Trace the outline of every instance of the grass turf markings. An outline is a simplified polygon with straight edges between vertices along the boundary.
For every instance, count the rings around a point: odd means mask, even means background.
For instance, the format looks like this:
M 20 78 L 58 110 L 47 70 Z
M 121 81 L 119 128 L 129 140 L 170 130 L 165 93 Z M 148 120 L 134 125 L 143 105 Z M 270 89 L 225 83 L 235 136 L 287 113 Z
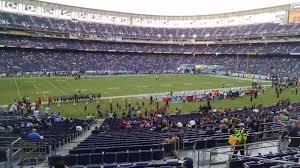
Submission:
M 171 87 L 173 85 L 168 84 L 164 84 L 162 85 L 158 85 L 160 86 L 167 87 Z
M 20 101 L 22 97 L 21 96 L 19 88 L 15 77 L 14 78 L 14 82 L 19 96 Z
M 139 88 L 145 88 L 149 86 L 146 85 L 142 85 L 138 86 L 135 87 Z
M 108 88 L 106 89 L 113 90 L 119 90 L 121 88 L 119 87 L 110 87 L 112 88 Z

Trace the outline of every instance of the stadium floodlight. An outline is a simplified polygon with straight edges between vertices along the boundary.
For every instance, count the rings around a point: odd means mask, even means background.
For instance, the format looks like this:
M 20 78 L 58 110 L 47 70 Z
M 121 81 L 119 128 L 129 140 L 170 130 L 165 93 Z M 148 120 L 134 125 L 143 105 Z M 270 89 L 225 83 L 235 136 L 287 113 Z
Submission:
M 157 37 L 161 37 L 161 34 L 157 34 Z
M 193 34 L 193 38 L 196 38 L 197 36 L 197 34 Z
M 180 36 L 183 38 L 186 36 L 183 34 Z

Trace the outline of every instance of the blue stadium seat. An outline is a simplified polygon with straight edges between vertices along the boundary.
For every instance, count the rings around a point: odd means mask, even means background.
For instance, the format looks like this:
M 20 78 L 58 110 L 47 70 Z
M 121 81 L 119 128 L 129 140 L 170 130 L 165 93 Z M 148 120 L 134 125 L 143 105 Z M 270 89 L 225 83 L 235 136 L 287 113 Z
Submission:
M 103 155 L 102 153 L 93 153 L 93 155 L 92 153 L 90 157 L 91 159 L 91 164 L 102 164 L 103 162 L 103 157 L 102 159 Z
M 173 166 L 160 166 L 160 168 L 173 168 Z
M 201 140 L 196 141 L 196 149 L 203 149 L 207 146 L 206 145 L 207 140 L 203 139 Z
M 71 168 L 85 168 L 85 166 L 83 165 L 75 165 L 71 166 Z
M 119 167 L 122 168 L 128 168 L 133 166 L 133 164 L 131 163 L 123 163 L 119 164 Z
M 140 150 L 141 156 L 141 161 L 151 161 L 152 159 L 152 151 L 150 150 L 142 150 L 141 152 Z
M 67 155 L 65 160 L 65 164 L 68 166 L 76 165 L 77 163 L 77 155 L 73 154 L 69 154 L 71 155 Z
M 116 160 L 116 153 L 114 152 L 105 152 L 103 156 L 103 163 L 114 163 Z
M 90 164 L 85 167 L 87 168 L 101 168 L 101 165 L 99 164 Z
M 153 153 L 153 160 L 162 160 L 164 156 L 164 151 L 161 149 L 156 149 L 152 151 Z
M 128 160 L 128 152 L 124 152 L 126 151 L 122 152 L 116 152 L 116 162 L 119 163 L 127 162 Z
M 48 159 L 48 164 L 51 168 L 51 166 L 57 167 L 61 166 L 65 164 L 65 157 L 64 157 L 60 155 L 56 155 L 54 156 L 50 156 Z
M 290 168 L 300 168 L 300 165 L 293 165 L 295 166 L 291 166 Z
M 104 165 L 103 163 L 103 168 L 115 168 L 119 165 L 113 163 L 109 164 L 105 163 Z
M 135 167 L 145 167 L 149 165 L 149 162 L 147 161 L 143 161 L 145 162 L 137 162 L 135 163 Z
M 244 167 L 249 168 L 263 168 L 264 166 L 263 165 L 265 164 L 255 161 L 249 161 L 251 162 L 246 162 L 244 163 Z
M 87 154 L 79 154 L 78 157 L 78 164 L 82 165 L 86 165 L 90 163 L 90 154 L 89 153 Z
M 140 152 L 138 151 L 130 151 L 128 154 L 128 161 L 131 162 L 139 162 L 140 160 Z
M 277 165 L 276 166 L 272 166 L 269 168 L 285 168 L 281 165 Z

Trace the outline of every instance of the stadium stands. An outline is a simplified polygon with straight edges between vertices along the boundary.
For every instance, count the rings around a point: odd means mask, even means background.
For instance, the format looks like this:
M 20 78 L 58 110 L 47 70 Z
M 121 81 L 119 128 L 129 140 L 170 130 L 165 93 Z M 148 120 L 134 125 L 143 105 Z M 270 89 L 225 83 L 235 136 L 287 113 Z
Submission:
M 100 37 L 107 38 L 113 36 L 121 37 L 124 39 L 146 39 L 163 41 L 173 39 L 197 39 L 202 40 L 235 39 L 257 38 L 264 37 L 270 37 L 296 35 L 300 32 L 300 24 L 287 24 L 285 25 L 273 23 L 269 23 L 253 25 L 237 26 L 228 27 L 208 28 L 159 28 L 128 26 L 107 24 L 79 22 L 77 21 L 58 19 L 46 18 L 35 16 L 24 15 L 0 12 L 0 19 L 1 27 L 13 28 L 53 32 L 74 33 L 79 32 L 83 34 L 96 35 Z
M 54 74 L 75 72 L 97 74 L 141 74 L 164 73 L 179 73 L 178 68 L 182 65 L 202 65 L 221 66 L 222 75 L 230 75 L 234 73 L 253 74 L 270 77 L 274 75 L 282 77 L 300 77 L 300 44 L 298 39 L 300 34 L 300 23 L 266 21 L 229 26 L 203 27 L 190 26 L 192 28 L 165 27 L 161 25 L 153 27 L 142 26 L 147 19 L 118 16 L 105 22 L 98 22 L 79 20 L 72 18 L 38 16 L 36 11 L 26 15 L 27 6 L 19 13 L 0 11 L 0 74 L 4 73 L 10 75 L 31 73 L 47 75 Z M 153 114 L 149 117 L 144 117 L 137 114 L 123 114 L 122 118 L 115 114 L 107 117 L 99 128 L 95 129 L 87 138 L 81 141 L 65 155 L 58 155 L 54 154 L 59 147 L 68 143 L 90 128 L 96 122 L 92 119 L 87 120 L 79 119 L 66 119 L 57 112 L 49 113 L 43 113 L 31 108 L 31 103 L 24 97 L 23 101 L 13 104 L 14 108 L 8 112 L 0 108 L 0 136 L 14 136 L 13 140 L 0 140 L 0 144 L 6 148 L 0 149 L 0 167 L 2 162 L 14 162 L 12 153 L 20 150 L 14 149 L 11 141 L 15 142 L 16 136 L 22 139 L 21 151 L 31 159 L 40 157 L 42 152 L 48 159 L 48 167 L 55 167 L 65 166 L 75 168 L 129 167 L 135 168 L 150 167 L 173 168 L 181 165 L 178 159 L 180 150 L 196 150 L 209 149 L 222 146 L 228 146 L 228 137 L 234 134 L 238 127 L 246 130 L 248 144 L 267 140 L 284 139 L 287 132 L 292 130 L 293 126 L 285 128 L 287 122 L 282 119 L 286 118 L 292 123 L 299 118 L 300 103 L 292 103 L 285 101 L 268 107 L 258 106 L 219 110 L 207 108 L 199 109 L 194 113 L 170 115 L 166 114 Z M 290 167 L 299 160 L 299 149 L 289 148 L 287 150 L 263 155 L 254 155 L 249 157 L 235 156 L 229 159 L 229 168 L 267 168 Z M 33 128 L 43 137 L 34 141 L 27 137 Z M 2 0 L 0 8 L 14 8 L 14 4 Z M 90 99 L 89 94 L 80 94 L 79 99 L 86 100 Z M 67 97 L 76 105 L 77 94 Z M 176 161 L 169 161 L 169 157 L 176 157 Z M 41 143 L 51 148 L 44 148 L 38 144 Z M 39 11 L 44 12 L 45 7 L 39 7 Z M 292 142 L 299 146 L 300 142 L 293 140 Z M 255 18 L 254 14 L 249 16 L 249 20 Z M 94 94 L 93 100 L 100 98 Z M 36 156 L 32 151 L 38 149 Z M 60 8 L 58 12 L 65 13 Z M 118 20 L 118 24 L 111 20 Z M 238 20 L 244 16 L 238 16 Z M 235 145 L 231 149 L 237 149 Z M 290 162 L 287 166 L 284 162 Z M 231 20 L 227 17 L 223 19 Z
M 0 71 L 8 74 L 12 74 L 28 72 L 54 72 L 65 71 L 69 72 L 74 71 L 89 71 L 106 72 L 113 72 L 140 73 L 151 73 L 155 72 L 168 73 L 176 73 L 179 66 L 185 64 L 220 65 L 224 67 L 227 73 L 240 72 L 246 72 L 261 75 L 266 75 L 270 74 L 293 77 L 298 77 L 300 71 L 298 62 L 300 61 L 297 56 L 287 56 L 283 55 L 277 56 L 252 56 L 248 57 L 243 55 L 239 56 L 232 55 L 205 55 L 199 56 L 176 54 L 148 54 L 126 53 L 118 53 L 74 51 L 50 50 L 16 49 L 1 49 Z
M 155 117 L 150 128 L 142 128 L 141 125 L 146 119 L 139 118 L 106 119 L 102 126 L 100 133 L 93 134 L 72 150 L 70 150 L 70 154 L 66 156 L 53 156 L 49 158 L 49 164 L 54 166 L 56 158 L 68 165 L 110 164 L 115 163 L 119 164 L 126 163 L 134 164 L 144 162 L 154 167 L 150 161 L 155 160 L 163 161 L 165 157 L 173 154 L 177 142 L 168 142 L 164 141 L 167 137 L 174 136 L 178 137 L 179 143 L 182 144 L 181 149 L 203 149 L 212 148 L 218 146 L 227 145 L 230 129 L 236 126 L 240 123 L 245 123 L 248 134 L 248 143 L 251 143 L 263 140 L 272 139 L 281 135 L 284 128 L 273 120 L 275 116 L 281 114 L 280 109 L 290 105 L 285 103 L 279 106 L 262 107 L 258 113 L 253 113 L 253 108 L 234 110 L 227 113 L 217 112 L 218 113 L 205 112 L 180 115 L 163 116 L 163 118 Z M 290 115 L 290 119 L 296 118 L 299 113 L 292 113 L 298 110 L 300 104 L 293 104 L 289 107 Z M 217 131 L 213 134 L 206 133 L 211 125 Z M 259 124 L 258 130 L 252 127 L 251 123 L 256 120 Z M 133 128 L 126 128 L 121 126 L 126 122 L 130 122 Z M 188 123 L 192 120 L 196 120 L 196 125 L 190 127 Z M 181 122 L 185 127 L 176 127 L 176 122 Z M 241 165 L 249 161 L 242 159 L 237 163 Z M 228 127 L 224 128 L 221 124 L 223 120 Z M 232 165 L 237 164 L 235 160 L 231 160 Z M 233 123 L 234 118 L 238 119 L 237 123 Z M 167 131 L 163 131 L 165 127 L 169 127 Z M 249 120 L 249 115 L 254 118 Z M 223 133 L 221 129 L 227 129 Z M 168 123 L 166 126 L 162 123 Z M 104 127 L 109 130 L 103 130 Z M 294 155 L 295 153 L 285 155 Z

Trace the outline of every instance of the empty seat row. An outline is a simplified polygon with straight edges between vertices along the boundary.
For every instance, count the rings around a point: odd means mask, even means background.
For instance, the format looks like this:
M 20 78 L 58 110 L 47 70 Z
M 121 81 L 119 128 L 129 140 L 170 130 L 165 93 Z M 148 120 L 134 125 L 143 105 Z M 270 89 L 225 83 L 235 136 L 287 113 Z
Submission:
M 58 155 L 49 157 L 49 166 L 53 166 L 57 164 L 63 164 L 69 166 L 75 165 L 77 164 L 82 165 L 95 164 L 112 163 L 139 162 L 143 161 L 162 160 L 164 157 L 164 150 L 162 149 L 157 149 L 153 150 L 149 150 L 118 152 L 106 152 L 89 154 L 89 153 L 82 154 L 76 155 L 78 154 L 71 154 L 66 156 L 62 156 Z
M 153 144 L 149 145 L 141 145 L 127 146 L 121 145 L 123 146 L 105 147 L 91 147 L 89 148 L 77 147 L 69 151 L 69 154 L 77 154 L 90 153 L 94 153 L 111 152 L 129 151 L 146 150 L 162 149 L 162 145 L 158 144 Z
M 104 165 L 98 164 L 91 164 L 84 166 L 86 165 L 74 165 L 70 167 L 72 168 L 118 168 L 145 168 L 143 167 L 152 168 L 175 168 L 179 166 L 180 164 L 178 162 L 168 163 L 156 163 L 156 164 L 149 162 L 138 162 L 134 163 L 126 163 L 118 164 L 114 163 L 110 164 L 102 164 Z

